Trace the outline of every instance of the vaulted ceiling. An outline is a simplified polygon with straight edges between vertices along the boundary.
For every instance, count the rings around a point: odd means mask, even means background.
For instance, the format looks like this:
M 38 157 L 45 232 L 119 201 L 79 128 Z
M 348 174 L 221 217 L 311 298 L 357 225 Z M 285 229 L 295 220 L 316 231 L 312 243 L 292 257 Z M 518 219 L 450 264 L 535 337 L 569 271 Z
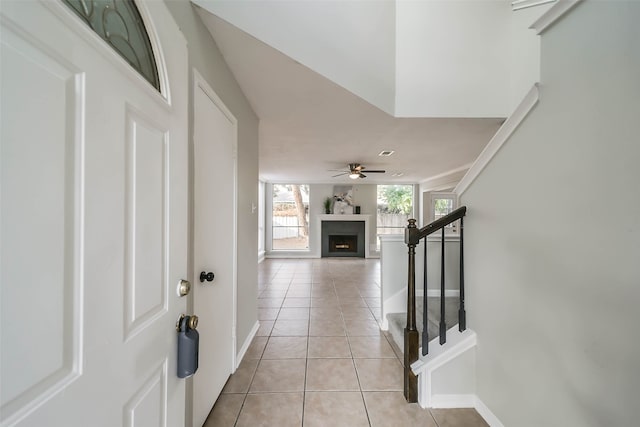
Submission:
M 277 183 L 337 183 L 350 181 L 348 177 L 332 177 L 334 169 L 346 169 L 348 163 L 360 163 L 371 169 L 385 169 L 388 173 L 371 175 L 358 183 L 417 183 L 437 176 L 460 173 L 474 161 L 504 121 L 504 117 L 395 117 L 331 80 L 210 11 L 195 6 L 223 55 L 228 65 L 260 120 L 260 178 L 266 181 Z M 391 157 L 380 157 L 379 153 L 385 150 L 395 151 Z M 193 1 L 206 7 L 206 1 Z M 291 32 L 290 37 L 295 40 L 296 34 Z

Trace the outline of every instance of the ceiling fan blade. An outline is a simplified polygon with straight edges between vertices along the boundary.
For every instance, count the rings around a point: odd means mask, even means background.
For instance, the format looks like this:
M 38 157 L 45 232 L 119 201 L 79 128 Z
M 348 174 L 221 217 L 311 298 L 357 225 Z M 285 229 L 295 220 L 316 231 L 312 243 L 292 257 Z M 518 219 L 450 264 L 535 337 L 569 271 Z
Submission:
M 330 170 L 326 170 L 328 171 L 343 172 L 349 172 L 344 169 L 328 169 Z
M 364 174 L 360 172 L 359 174 L 359 178 L 366 178 L 366 174 L 365 176 Z
M 345 172 L 335 175 L 334 175 L 331 177 L 336 177 L 346 175 L 350 173 L 351 172 Z
M 366 170 L 367 173 L 386 173 L 386 171 L 384 170 Z

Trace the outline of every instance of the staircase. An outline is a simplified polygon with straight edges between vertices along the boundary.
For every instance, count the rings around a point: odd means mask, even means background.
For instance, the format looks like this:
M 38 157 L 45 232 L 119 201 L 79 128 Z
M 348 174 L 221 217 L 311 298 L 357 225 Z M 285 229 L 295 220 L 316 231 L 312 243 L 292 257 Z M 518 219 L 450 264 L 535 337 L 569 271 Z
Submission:
M 410 218 L 403 243 L 397 240 L 385 239 L 381 243 L 383 312 L 385 317 L 383 325 L 404 354 L 404 395 L 408 403 L 416 402 L 424 408 L 475 408 L 486 419 L 491 419 L 490 425 L 502 426 L 476 396 L 475 349 L 477 342 L 476 332 L 466 328 L 464 269 L 464 219 L 467 208 L 463 206 L 420 229 L 416 228 L 416 221 Z M 457 224 L 455 236 L 445 237 L 445 228 L 453 223 Z M 406 268 L 408 246 L 408 275 Z M 431 236 L 427 245 L 427 236 Z
M 416 228 L 416 220 L 410 219 L 405 234 L 404 244 L 398 245 L 389 239 L 382 241 L 381 257 L 383 308 L 388 307 L 383 324 L 388 330 L 392 338 L 404 354 L 404 395 L 408 403 L 417 402 L 422 408 L 475 408 L 491 426 L 502 427 L 501 423 L 476 395 L 476 354 L 477 336 L 475 332 L 466 328 L 464 269 L 464 219 L 467 208 L 463 206 L 420 229 Z M 459 239 L 445 239 L 445 227 L 458 221 Z M 457 242 L 459 257 L 452 256 L 451 250 L 445 258 L 447 242 Z M 440 234 L 440 239 L 427 246 L 427 236 Z M 406 255 L 405 249 L 408 245 L 408 275 L 404 274 Z M 439 290 L 433 286 L 433 282 L 439 282 Z M 452 270 L 459 270 L 459 275 L 452 274 Z M 398 312 L 406 306 L 407 312 Z M 428 260 L 432 259 L 437 262 L 429 264 Z M 408 281 L 401 280 L 404 276 Z
M 389 332 L 400 349 L 404 349 L 404 328 L 406 327 L 407 313 L 404 312 L 400 313 L 391 313 L 387 315 L 389 327 Z M 439 312 L 441 299 L 440 297 L 429 297 L 427 310 L 428 314 L 428 336 L 430 340 L 438 337 L 440 316 Z M 445 297 L 445 323 L 448 330 L 458 323 L 458 311 L 459 297 Z M 423 306 L 423 298 L 418 297 L 416 301 L 416 319 L 422 319 L 424 311 Z M 422 346 L 423 325 L 421 321 L 417 325 L 417 329 L 419 333 L 419 345 Z

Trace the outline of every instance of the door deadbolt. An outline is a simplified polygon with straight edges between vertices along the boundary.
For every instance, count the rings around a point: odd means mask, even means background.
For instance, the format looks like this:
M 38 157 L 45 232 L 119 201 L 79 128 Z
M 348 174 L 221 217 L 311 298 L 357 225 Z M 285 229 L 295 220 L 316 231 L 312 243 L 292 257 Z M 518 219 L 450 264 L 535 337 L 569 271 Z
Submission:
M 202 271 L 199 278 L 201 283 L 205 281 L 212 282 L 214 279 L 215 278 L 215 274 L 212 272 L 208 272 Z
M 177 291 L 178 296 L 182 297 L 188 295 L 191 289 L 191 284 L 189 281 L 185 280 L 181 280 L 178 284 Z

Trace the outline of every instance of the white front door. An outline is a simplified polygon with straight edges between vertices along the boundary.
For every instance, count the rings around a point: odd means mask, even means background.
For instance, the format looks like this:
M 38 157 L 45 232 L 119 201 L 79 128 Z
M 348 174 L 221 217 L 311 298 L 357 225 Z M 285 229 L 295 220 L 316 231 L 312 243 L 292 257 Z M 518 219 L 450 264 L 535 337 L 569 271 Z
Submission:
M 187 305 L 176 293 L 177 283 L 187 275 L 187 58 L 185 41 L 162 1 L 138 4 L 148 29 L 160 31 L 152 36 L 164 91 L 161 95 L 60 1 L 2 1 L 0 13 L 1 39 L 1 287 L 1 426 L 184 426 L 185 384 L 176 376 L 176 321 Z M 104 19 L 118 19 L 115 13 Z
M 199 371 L 194 375 L 193 412 L 194 426 L 202 426 L 229 376 L 235 371 L 235 330 L 236 232 L 236 152 L 237 122 L 206 82 L 195 71 L 194 77 L 194 282 L 194 312 L 199 316 L 200 348 Z M 202 272 L 215 274 L 214 280 L 200 282 L 199 277 Z

